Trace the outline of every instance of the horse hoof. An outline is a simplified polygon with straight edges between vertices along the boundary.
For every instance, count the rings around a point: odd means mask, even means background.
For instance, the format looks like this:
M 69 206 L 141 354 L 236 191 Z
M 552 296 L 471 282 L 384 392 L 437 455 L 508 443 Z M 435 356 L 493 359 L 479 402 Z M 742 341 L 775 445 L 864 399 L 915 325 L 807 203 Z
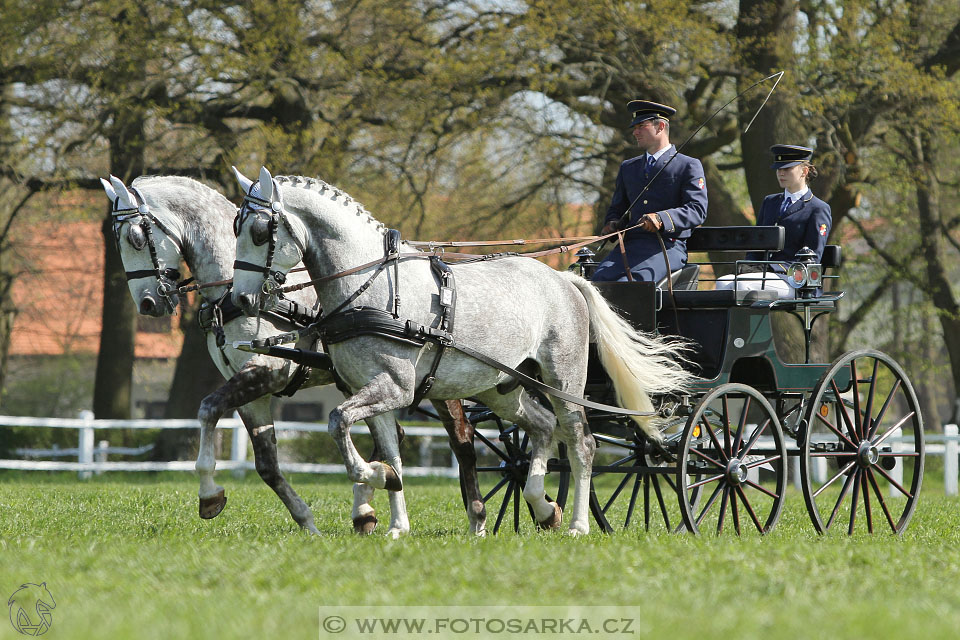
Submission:
M 562 510 L 558 504 L 554 502 L 551 503 L 554 508 L 554 513 L 546 519 L 538 522 L 539 529 L 553 529 L 561 527 L 562 517 Z
M 385 463 L 382 463 L 384 468 L 386 481 L 384 488 L 389 491 L 397 492 L 403 490 L 401 478 L 393 468 L 393 467 Z
M 363 535 L 368 535 L 372 534 L 377 524 L 377 519 L 373 513 L 364 515 L 353 518 L 353 528 L 355 533 Z
M 225 506 L 226 502 L 226 498 L 224 494 L 224 490 L 221 489 L 217 494 L 206 498 L 199 498 L 199 516 L 203 519 L 213 519 L 221 513 Z

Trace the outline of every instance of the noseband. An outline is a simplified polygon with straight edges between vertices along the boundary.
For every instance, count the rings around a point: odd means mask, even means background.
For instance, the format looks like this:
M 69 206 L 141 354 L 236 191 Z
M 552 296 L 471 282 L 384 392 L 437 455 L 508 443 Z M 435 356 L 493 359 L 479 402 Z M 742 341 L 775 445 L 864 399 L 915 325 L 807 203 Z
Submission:
M 271 271 L 272 265 L 277 244 L 277 231 L 281 221 L 296 240 L 296 236 L 283 213 L 283 205 L 279 202 L 271 202 L 252 195 L 246 194 L 234 220 L 234 230 L 235 236 L 239 237 L 243 226 L 251 214 L 259 216 L 264 214 L 268 219 L 268 235 L 265 241 L 268 245 L 266 261 L 263 266 L 240 260 L 234 260 L 234 270 L 249 271 L 263 274 L 264 279 L 260 289 L 263 294 L 269 296 L 276 289 L 284 284 L 287 276 L 279 270 Z M 254 238 L 254 244 L 265 244 Z
M 154 225 L 167 235 L 177 247 L 179 253 L 183 253 L 173 233 L 157 218 L 149 212 L 149 208 L 139 191 L 134 187 L 130 187 L 129 191 L 133 194 L 137 202 L 137 208 L 119 209 L 119 197 L 115 201 L 112 213 L 114 238 L 116 242 L 118 254 L 120 250 L 120 229 L 124 222 L 133 225 L 139 225 L 143 231 L 153 266 L 152 270 L 145 270 L 125 271 L 127 280 L 149 277 L 155 277 L 157 281 L 157 294 L 173 309 L 174 305 L 172 298 L 178 289 L 178 282 L 181 277 L 179 270 L 171 267 L 163 268 L 160 263 L 153 235 L 152 226 Z

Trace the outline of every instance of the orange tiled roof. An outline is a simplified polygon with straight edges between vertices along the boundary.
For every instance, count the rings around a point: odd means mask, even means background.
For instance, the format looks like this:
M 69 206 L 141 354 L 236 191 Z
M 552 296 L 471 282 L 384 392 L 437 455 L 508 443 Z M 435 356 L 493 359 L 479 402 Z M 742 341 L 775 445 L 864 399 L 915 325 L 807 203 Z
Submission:
M 12 297 L 17 310 L 11 338 L 10 356 L 61 355 L 67 353 L 97 353 L 99 346 L 103 289 L 103 240 L 98 221 L 52 222 L 20 229 L 19 238 L 14 242 L 16 259 L 23 268 L 13 284 Z M 170 333 L 137 332 L 135 355 L 140 358 L 175 358 L 180 354 L 182 335 L 172 318 L 173 325 Z

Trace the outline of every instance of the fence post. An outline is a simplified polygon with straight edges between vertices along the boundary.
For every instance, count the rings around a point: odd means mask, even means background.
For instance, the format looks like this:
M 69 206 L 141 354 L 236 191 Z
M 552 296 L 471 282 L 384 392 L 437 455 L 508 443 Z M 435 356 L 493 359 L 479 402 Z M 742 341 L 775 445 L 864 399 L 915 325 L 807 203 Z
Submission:
M 248 442 L 248 435 L 245 427 L 242 425 L 238 427 L 234 427 L 231 442 L 231 461 L 236 462 L 244 462 L 247 456 Z M 233 477 L 243 477 L 245 473 L 245 469 L 241 468 L 234 468 L 232 472 Z
M 423 436 L 420 438 L 419 451 L 420 465 L 423 467 L 432 467 L 432 436 Z
M 92 425 L 94 417 L 93 412 L 88 410 L 82 410 L 79 415 L 80 419 L 84 421 L 85 425 L 78 428 L 78 463 L 92 463 L 94 451 L 94 429 Z M 91 471 L 82 470 L 78 472 L 78 478 L 84 480 L 91 477 Z
M 105 440 L 100 440 L 96 449 L 94 458 L 97 463 L 106 462 L 108 457 L 107 451 L 109 447 L 109 441 Z M 97 475 L 101 475 L 103 473 L 103 469 L 97 469 L 93 472 Z
M 944 425 L 945 445 L 944 472 L 945 480 L 945 492 L 947 496 L 954 496 L 958 495 L 958 453 L 960 453 L 960 446 L 958 446 L 958 425 L 954 424 Z
M 904 444 L 899 440 L 902 436 L 902 428 L 896 428 L 890 437 L 891 446 L 892 452 L 900 452 L 905 450 Z M 902 486 L 903 482 L 903 463 L 901 458 L 894 458 L 895 462 L 895 467 L 891 470 L 890 475 L 896 482 Z M 900 497 L 903 495 L 901 491 L 891 483 L 889 486 L 889 497 L 894 498 Z

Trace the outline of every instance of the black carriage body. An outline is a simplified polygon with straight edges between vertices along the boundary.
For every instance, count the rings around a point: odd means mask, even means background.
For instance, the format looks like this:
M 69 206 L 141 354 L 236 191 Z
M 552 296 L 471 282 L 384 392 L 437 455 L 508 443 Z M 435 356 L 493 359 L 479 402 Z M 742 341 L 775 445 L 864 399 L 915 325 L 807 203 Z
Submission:
M 774 299 L 755 295 L 748 299 L 735 300 L 734 291 L 675 291 L 673 296 L 650 282 L 618 282 L 614 283 L 595 283 L 602 294 L 635 327 L 649 333 L 681 336 L 690 342 L 690 370 L 700 378 L 692 390 L 697 394 L 718 385 L 732 382 L 747 384 L 766 393 L 798 393 L 811 390 L 830 363 L 789 363 L 777 352 L 770 314 L 796 310 L 797 304 L 772 306 Z M 826 313 L 833 309 L 833 303 L 801 303 L 817 313 Z M 591 360 L 591 382 L 604 375 L 594 356 Z

